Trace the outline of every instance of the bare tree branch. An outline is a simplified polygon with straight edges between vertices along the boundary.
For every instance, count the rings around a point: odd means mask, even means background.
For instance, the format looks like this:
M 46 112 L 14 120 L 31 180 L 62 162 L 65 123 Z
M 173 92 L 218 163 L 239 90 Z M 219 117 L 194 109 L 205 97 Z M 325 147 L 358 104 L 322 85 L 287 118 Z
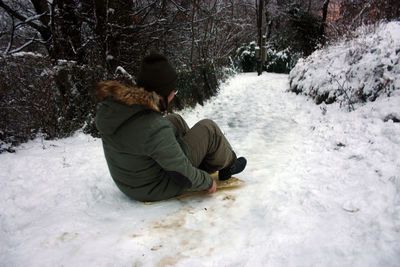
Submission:
M 18 48 L 14 49 L 13 50 L 8 53 L 11 54 L 17 53 L 21 51 L 27 47 L 32 44 L 36 41 L 33 37 L 31 40 L 27 42 L 23 45 Z
M 369 3 L 368 2 L 358 14 L 356 17 L 355 16 L 351 23 L 352 27 L 354 25 L 357 19 L 362 18 L 363 13 L 369 8 L 371 7 L 371 4 Z
M 9 15 L 16 18 L 22 22 L 24 22 L 28 25 L 40 32 L 44 32 L 48 30 L 47 28 L 41 25 L 34 23 L 33 20 L 30 19 L 20 14 L 8 6 L 1 0 L 0 1 L 0 7 L 4 9 Z
M 15 31 L 15 22 L 13 17 L 11 17 L 12 23 L 10 37 L 8 45 L 5 51 L 4 50 L 4 54 L 8 54 L 13 44 Z
M 173 0 L 170 0 L 170 2 L 172 2 L 180 11 L 184 12 L 188 11 L 186 9 L 179 5 Z

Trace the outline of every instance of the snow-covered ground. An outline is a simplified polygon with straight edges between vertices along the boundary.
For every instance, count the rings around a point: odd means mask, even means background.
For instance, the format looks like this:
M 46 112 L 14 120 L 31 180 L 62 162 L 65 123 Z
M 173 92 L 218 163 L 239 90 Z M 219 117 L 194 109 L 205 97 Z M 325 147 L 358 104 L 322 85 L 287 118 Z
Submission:
M 109 176 L 100 141 L 83 134 L 56 141 L 35 140 L 19 147 L 14 154 L 0 154 L 0 266 L 261 266 L 399 266 L 400 258 L 400 124 L 382 120 L 388 109 L 399 108 L 400 98 L 379 99 L 350 113 L 344 111 L 336 105 L 318 106 L 303 96 L 288 92 L 288 75 L 250 73 L 237 75 L 222 86 L 221 93 L 204 106 L 181 112 L 191 125 L 201 118 L 213 118 L 227 135 L 238 155 L 248 157 L 248 168 L 237 176 L 246 181 L 245 187 L 190 199 L 174 200 L 148 205 L 130 200 L 119 192 Z

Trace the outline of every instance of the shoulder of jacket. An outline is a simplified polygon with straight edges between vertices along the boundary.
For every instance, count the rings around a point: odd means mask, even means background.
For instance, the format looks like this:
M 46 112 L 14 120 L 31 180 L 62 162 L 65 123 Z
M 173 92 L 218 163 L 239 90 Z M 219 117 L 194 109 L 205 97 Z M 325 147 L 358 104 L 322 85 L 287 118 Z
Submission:
M 151 125 L 153 130 L 158 131 L 162 129 L 166 129 L 168 128 L 172 129 L 172 125 L 169 120 L 162 116 L 161 114 L 153 112 L 151 120 L 153 120 L 152 121 Z

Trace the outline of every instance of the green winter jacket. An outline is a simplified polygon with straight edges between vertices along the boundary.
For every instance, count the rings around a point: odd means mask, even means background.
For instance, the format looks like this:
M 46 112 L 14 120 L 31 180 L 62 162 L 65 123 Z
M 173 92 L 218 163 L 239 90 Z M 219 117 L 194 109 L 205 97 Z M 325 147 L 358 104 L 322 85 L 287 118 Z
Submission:
M 116 82 L 109 81 L 100 83 L 95 93 L 100 101 L 95 119 L 97 128 L 101 134 L 105 156 L 111 176 L 120 190 L 128 196 L 139 201 L 156 201 L 170 198 L 179 195 L 185 190 L 201 191 L 212 187 L 212 178 L 208 173 L 193 167 L 187 156 L 190 152 L 188 145 L 179 137 L 175 137 L 172 124 L 162 116 L 159 110 L 159 96 L 153 92 L 150 93 L 140 88 L 126 87 Z

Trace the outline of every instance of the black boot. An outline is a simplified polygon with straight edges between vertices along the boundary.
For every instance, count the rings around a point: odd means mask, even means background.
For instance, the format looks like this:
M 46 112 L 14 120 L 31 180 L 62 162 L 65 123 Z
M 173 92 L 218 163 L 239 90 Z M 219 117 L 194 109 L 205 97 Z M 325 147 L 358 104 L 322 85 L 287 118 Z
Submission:
M 219 180 L 228 180 L 234 174 L 240 173 L 241 172 L 245 169 L 247 162 L 247 160 L 243 157 L 241 157 L 237 159 L 234 164 L 219 171 Z

